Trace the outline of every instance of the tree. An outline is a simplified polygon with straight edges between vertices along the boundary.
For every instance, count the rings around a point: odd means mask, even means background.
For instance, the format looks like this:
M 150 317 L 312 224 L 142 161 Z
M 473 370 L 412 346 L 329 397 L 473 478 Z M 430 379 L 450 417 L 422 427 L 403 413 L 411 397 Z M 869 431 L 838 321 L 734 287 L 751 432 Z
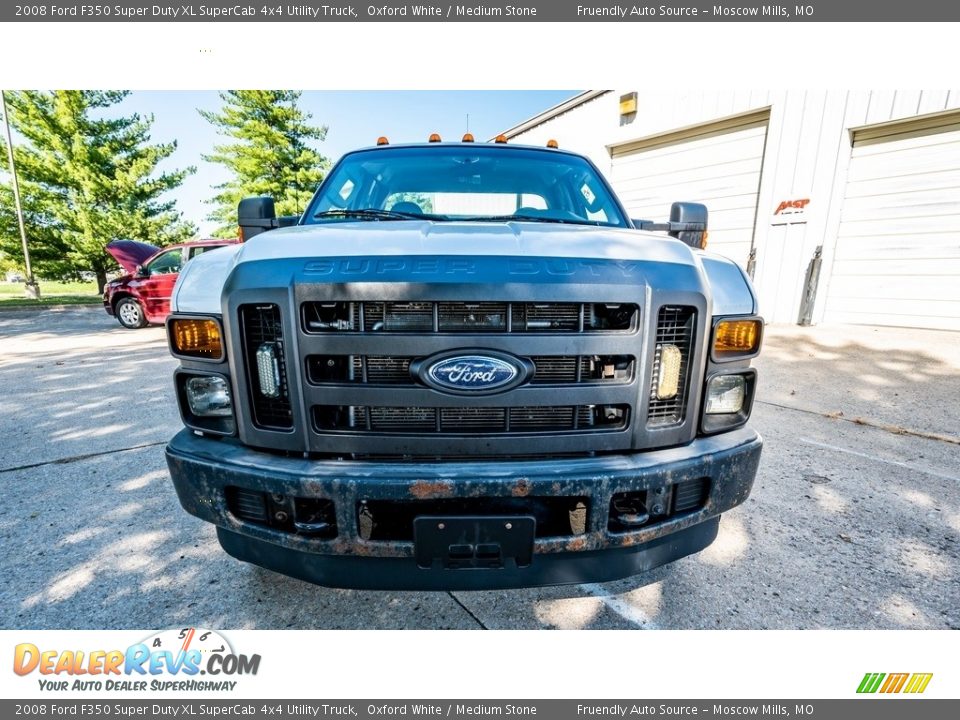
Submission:
M 263 91 L 231 91 L 219 93 L 224 105 L 219 113 L 200 110 L 200 114 L 217 128 L 219 134 L 234 140 L 227 144 L 215 145 L 213 154 L 204 156 L 205 160 L 223 165 L 231 172 L 232 178 L 214 188 L 220 192 L 208 203 L 217 206 L 207 218 L 222 224 L 214 234 L 223 237 L 235 236 L 237 224 L 237 204 L 244 197 L 263 195 L 274 197 L 278 215 L 300 214 L 323 178 L 328 165 L 328 160 L 310 146 L 310 141 L 323 141 L 328 128 L 309 124 L 312 116 L 297 106 L 301 93 L 294 91 L 267 90 Z
M 117 91 L 20 91 L 7 94 L 10 123 L 24 141 L 15 144 L 15 155 L 32 262 L 39 276 L 58 277 L 93 270 L 102 293 L 107 271 L 116 265 L 103 249 L 113 239 L 133 239 L 161 246 L 189 238 L 197 229 L 175 210 L 175 201 L 162 196 L 179 185 L 194 168 L 157 173 L 157 165 L 175 152 L 177 142 L 150 144 L 150 131 L 154 117 L 129 116 L 111 117 L 109 110 L 130 93 Z M 22 251 L 13 212 L 12 190 L 5 184 L 0 190 L 0 249 L 22 262 Z

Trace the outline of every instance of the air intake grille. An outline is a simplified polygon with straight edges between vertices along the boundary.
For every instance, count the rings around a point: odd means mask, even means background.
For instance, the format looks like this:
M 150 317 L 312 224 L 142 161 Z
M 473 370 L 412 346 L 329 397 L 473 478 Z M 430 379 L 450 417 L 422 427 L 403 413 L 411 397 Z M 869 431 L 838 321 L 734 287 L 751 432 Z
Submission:
M 709 494 L 710 482 L 708 478 L 699 478 L 699 479 L 683 482 L 676 485 L 674 492 L 674 496 L 673 513 L 679 513 L 694 510 L 698 510 L 703 507 Z
M 261 492 L 232 487 L 226 490 L 228 506 L 233 514 L 244 520 L 262 524 L 266 524 L 268 520 L 268 514 L 265 494 Z
M 416 301 L 312 302 L 302 304 L 303 329 L 308 334 L 338 332 L 481 334 L 486 333 L 556 333 L 631 332 L 637 327 L 639 306 L 628 303 L 532 303 L 441 301 Z
M 688 389 L 690 359 L 695 331 L 695 308 L 684 306 L 664 306 L 659 310 L 656 337 L 656 348 L 653 365 L 649 407 L 647 422 L 648 427 L 662 427 L 683 423 Z M 673 345 L 679 349 L 681 358 L 680 362 L 678 392 L 673 397 L 666 399 L 657 399 L 657 390 L 663 349 L 664 345 Z
M 240 307 L 240 317 L 248 384 L 250 391 L 254 423 L 260 427 L 278 429 L 289 429 L 293 424 L 284 353 L 284 342 L 280 312 L 277 305 L 244 305 Z M 276 397 L 268 397 L 264 392 L 259 375 L 257 352 L 265 346 L 270 348 L 276 359 L 276 368 L 279 382 Z
M 314 425 L 318 431 L 383 432 L 419 434 L 519 434 L 548 432 L 617 430 L 626 427 L 630 407 L 623 405 L 544 406 L 502 407 L 382 407 L 321 405 L 313 408 Z

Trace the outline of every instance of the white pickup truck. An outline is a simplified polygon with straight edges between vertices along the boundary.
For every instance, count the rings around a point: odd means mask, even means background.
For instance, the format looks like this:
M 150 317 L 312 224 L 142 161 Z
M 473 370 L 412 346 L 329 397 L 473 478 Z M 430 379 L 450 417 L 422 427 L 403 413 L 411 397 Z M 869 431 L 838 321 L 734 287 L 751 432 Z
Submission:
M 763 326 L 749 280 L 735 263 L 702 250 L 708 217 L 703 205 L 675 203 L 668 223 L 631 220 L 598 169 L 582 156 L 555 148 L 466 142 L 375 146 L 346 154 L 331 171 L 301 217 L 276 218 L 269 197 L 241 201 L 238 217 L 245 243 L 197 257 L 179 276 L 167 325 L 171 351 L 181 361 L 173 382 L 185 427 L 166 447 L 169 469 L 182 505 L 189 512 L 216 525 L 221 546 L 236 558 L 319 584 L 351 588 L 482 589 L 610 580 L 645 571 L 703 549 L 716 538 L 721 514 L 746 500 L 761 453 L 761 437 L 747 425 L 757 385 L 751 360 L 759 351 Z

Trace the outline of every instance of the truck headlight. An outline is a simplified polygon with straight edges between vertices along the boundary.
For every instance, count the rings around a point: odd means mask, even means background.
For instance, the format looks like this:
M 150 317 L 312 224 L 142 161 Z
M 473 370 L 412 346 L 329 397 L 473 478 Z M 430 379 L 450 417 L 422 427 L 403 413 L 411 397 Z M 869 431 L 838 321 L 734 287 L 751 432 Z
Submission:
M 236 422 L 233 410 L 229 377 L 220 375 L 195 373 L 189 370 L 180 369 L 175 372 L 174 380 L 182 419 L 187 428 L 217 435 L 234 435 L 236 431 Z
M 701 423 L 701 428 L 704 433 L 711 433 L 734 428 L 744 424 L 749 417 L 752 405 L 756 376 L 756 372 L 752 369 L 739 373 L 714 375 L 707 379 Z
M 232 415 L 232 405 L 229 386 L 224 378 L 217 376 L 199 376 L 186 379 L 186 396 L 190 410 L 194 415 L 202 417 L 227 417 Z

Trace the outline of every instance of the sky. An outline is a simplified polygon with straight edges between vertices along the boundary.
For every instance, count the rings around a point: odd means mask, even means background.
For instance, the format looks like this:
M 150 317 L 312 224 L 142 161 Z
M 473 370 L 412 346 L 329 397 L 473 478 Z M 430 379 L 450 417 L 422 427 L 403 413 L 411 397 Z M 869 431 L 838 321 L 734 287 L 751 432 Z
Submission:
M 299 106 L 312 115 L 312 123 L 328 127 L 326 139 L 315 147 L 333 162 L 346 151 L 375 144 L 376 138 L 385 134 L 392 143 L 425 141 L 432 132 L 439 132 L 444 140 L 458 140 L 469 129 L 478 141 L 485 140 L 577 94 L 577 90 L 520 91 L 304 91 Z M 223 167 L 202 161 L 202 155 L 210 152 L 213 145 L 226 140 L 198 113 L 198 109 L 217 111 L 223 105 L 216 91 L 152 91 L 133 93 L 116 107 L 116 113 L 154 115 L 152 142 L 178 141 L 177 151 L 159 167 L 163 170 L 196 166 L 197 172 L 186 179 L 181 187 L 171 193 L 184 217 L 199 227 L 201 236 L 207 235 L 216 225 L 205 219 L 211 208 L 204 201 L 216 194 L 210 187 L 226 180 L 227 174 Z

